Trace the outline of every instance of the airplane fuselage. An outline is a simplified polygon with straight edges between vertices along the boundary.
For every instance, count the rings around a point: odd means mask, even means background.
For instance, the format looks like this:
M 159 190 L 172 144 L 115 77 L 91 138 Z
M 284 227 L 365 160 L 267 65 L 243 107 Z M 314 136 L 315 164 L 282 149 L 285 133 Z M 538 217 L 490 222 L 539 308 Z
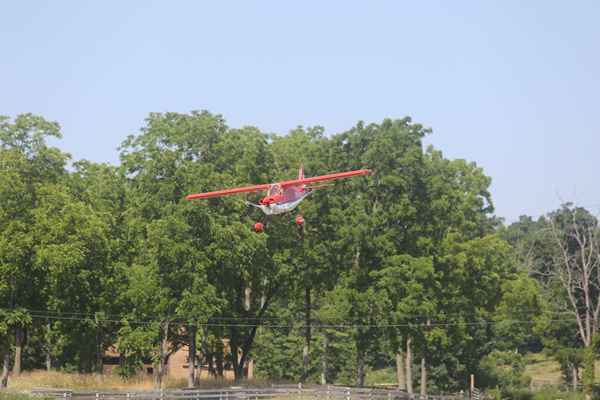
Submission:
M 280 202 L 274 202 L 267 204 L 257 204 L 256 206 L 262 210 L 264 214 L 269 215 L 276 215 L 285 213 L 294 210 L 311 192 L 307 190 L 292 199 L 284 200 Z

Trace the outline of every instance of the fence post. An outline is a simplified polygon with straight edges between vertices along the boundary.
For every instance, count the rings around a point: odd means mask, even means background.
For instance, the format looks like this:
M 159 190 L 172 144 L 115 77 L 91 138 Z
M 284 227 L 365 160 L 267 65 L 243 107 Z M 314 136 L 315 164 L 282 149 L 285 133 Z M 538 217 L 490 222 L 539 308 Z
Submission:
M 470 399 L 473 399 L 474 392 L 475 386 L 475 378 L 474 374 L 471 374 L 470 377 L 470 389 L 469 391 L 470 395 Z

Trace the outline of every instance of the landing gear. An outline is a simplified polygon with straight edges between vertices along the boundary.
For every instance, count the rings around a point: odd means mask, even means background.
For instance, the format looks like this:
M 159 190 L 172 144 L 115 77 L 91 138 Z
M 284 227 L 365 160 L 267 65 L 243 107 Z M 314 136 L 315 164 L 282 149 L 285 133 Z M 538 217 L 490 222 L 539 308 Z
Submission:
M 295 219 L 295 221 L 297 228 L 300 242 L 299 242 L 302 247 L 302 245 L 304 237 L 304 220 L 302 216 L 303 215 L 298 214 Z
M 271 219 L 269 215 L 266 215 L 264 219 L 261 221 L 257 221 L 253 226 L 253 228 L 254 232 L 258 233 L 262 233 L 267 227 L 269 225 L 270 219 Z
M 265 222 L 259 222 L 261 221 L 256 222 L 253 226 L 253 230 L 257 233 L 259 233 L 263 232 L 266 226 L 268 221 L 266 219 Z M 294 221 L 298 228 L 302 228 L 305 222 L 303 217 L 300 214 L 296 216 Z
M 261 233 L 264 229 L 264 224 L 261 222 L 256 222 L 253 227 L 255 232 L 257 233 Z

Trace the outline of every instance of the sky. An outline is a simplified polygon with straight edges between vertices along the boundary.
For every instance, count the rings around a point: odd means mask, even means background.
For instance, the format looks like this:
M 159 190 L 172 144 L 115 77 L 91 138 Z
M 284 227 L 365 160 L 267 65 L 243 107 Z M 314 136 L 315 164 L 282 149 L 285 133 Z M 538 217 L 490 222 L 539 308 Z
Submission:
M 511 222 L 523 214 L 537 216 L 556 208 L 566 200 L 599 211 L 600 205 L 600 1 L 352 1 L 106 1 L 22 1 L 0 2 L 0 115 L 14 116 L 28 111 L 60 123 L 64 138 L 54 144 L 78 158 L 118 164 L 118 146 L 128 134 L 137 134 L 149 112 L 205 110 L 224 115 L 230 127 L 253 125 L 264 131 L 284 134 L 298 125 L 324 127 L 329 135 L 350 129 L 358 121 L 372 122 L 408 116 L 434 131 L 426 140 L 450 158 L 462 158 L 478 163 L 492 179 L 491 189 L 497 215 Z

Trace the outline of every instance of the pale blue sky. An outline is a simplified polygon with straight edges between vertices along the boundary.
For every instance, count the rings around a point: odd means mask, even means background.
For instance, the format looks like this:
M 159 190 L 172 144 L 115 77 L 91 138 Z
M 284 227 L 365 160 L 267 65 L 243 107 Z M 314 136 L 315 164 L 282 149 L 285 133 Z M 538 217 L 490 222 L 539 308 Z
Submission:
M 398 118 L 407 115 L 434 130 L 428 141 L 453 158 L 464 158 L 478 162 L 493 179 L 492 192 L 498 215 L 513 221 L 520 214 L 538 215 L 557 207 L 562 200 L 574 200 L 593 209 L 600 210 L 600 1 L 294 1 L 104 1 L 16 1 L 0 3 L 0 114 L 13 116 L 22 112 L 34 112 L 61 123 L 65 137 L 58 145 L 75 157 L 115 163 L 119 160 L 116 148 L 126 135 L 138 130 L 148 112 L 205 109 L 224 115 L 230 126 L 254 125 L 266 131 L 284 133 L 298 125 L 323 125 L 330 134 L 348 129 L 357 121 L 378 122 L 387 117 Z

